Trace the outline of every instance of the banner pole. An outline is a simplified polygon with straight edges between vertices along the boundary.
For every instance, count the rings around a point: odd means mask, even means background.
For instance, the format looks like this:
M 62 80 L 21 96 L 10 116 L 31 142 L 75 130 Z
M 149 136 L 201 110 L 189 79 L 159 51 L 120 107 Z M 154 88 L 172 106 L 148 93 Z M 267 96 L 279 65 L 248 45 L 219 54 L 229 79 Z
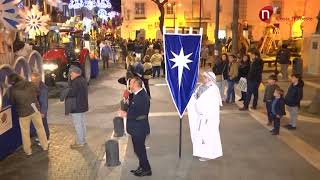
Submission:
M 179 132 L 179 157 L 181 160 L 181 153 L 182 141 L 181 143 L 182 139 L 182 119 L 180 116 L 180 125 L 179 129 L 180 127 Z

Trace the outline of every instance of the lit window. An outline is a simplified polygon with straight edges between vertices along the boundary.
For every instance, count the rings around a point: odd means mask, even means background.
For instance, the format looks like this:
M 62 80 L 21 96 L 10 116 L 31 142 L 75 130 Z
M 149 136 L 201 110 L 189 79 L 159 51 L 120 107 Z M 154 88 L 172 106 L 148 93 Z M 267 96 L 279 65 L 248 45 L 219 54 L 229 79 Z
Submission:
M 273 0 L 272 4 L 273 8 L 274 14 L 278 16 L 281 16 L 282 6 L 282 0 Z
M 145 3 L 135 3 L 135 14 L 141 16 L 145 16 Z
M 173 5 L 171 5 L 169 6 L 168 4 L 167 9 L 167 14 L 170 15 L 174 14 L 174 12 Z

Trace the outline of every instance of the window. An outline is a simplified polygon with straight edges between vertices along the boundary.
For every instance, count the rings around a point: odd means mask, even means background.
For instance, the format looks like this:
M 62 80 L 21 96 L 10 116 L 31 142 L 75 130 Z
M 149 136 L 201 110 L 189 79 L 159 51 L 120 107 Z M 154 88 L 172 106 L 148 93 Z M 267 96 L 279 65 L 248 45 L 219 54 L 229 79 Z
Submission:
M 247 0 L 240 0 L 239 3 L 239 18 L 243 20 L 245 20 L 247 17 Z
M 135 12 L 136 16 L 141 17 L 145 17 L 145 3 L 135 3 Z
M 280 16 L 281 16 L 282 6 L 282 1 L 280 0 L 273 0 L 272 5 L 274 10 L 273 10 L 275 15 Z
M 173 15 L 174 13 L 173 5 L 169 5 L 171 6 L 167 5 L 167 14 L 169 15 Z

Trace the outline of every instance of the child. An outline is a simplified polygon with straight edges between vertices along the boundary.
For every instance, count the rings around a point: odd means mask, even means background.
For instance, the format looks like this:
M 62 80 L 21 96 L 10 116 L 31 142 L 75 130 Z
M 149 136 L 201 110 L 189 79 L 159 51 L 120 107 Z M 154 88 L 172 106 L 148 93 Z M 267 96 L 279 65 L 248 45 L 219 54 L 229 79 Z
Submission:
M 268 121 L 267 125 L 272 125 L 272 113 L 271 111 L 272 101 L 274 94 L 275 89 L 280 87 L 276 84 L 277 80 L 277 76 L 273 74 L 268 77 L 268 84 L 266 86 L 263 101 L 266 105 L 267 114 L 268 118 Z
M 274 92 L 274 98 L 272 102 L 271 109 L 271 111 L 273 119 L 274 124 L 274 128 L 272 131 L 272 135 L 277 135 L 279 134 L 280 126 L 280 120 L 285 114 L 285 101 L 283 97 L 284 92 L 282 89 L 278 88 L 276 88 Z
M 303 96 L 303 89 L 304 83 L 301 79 L 301 76 L 298 74 L 292 74 L 291 76 L 291 80 L 292 84 L 289 87 L 287 93 L 285 97 L 285 104 L 287 105 L 287 109 L 290 115 L 290 123 L 285 126 L 287 129 L 291 130 L 295 130 L 296 128 L 296 123 L 298 115 L 298 111 L 300 106 L 300 101 L 302 100 Z

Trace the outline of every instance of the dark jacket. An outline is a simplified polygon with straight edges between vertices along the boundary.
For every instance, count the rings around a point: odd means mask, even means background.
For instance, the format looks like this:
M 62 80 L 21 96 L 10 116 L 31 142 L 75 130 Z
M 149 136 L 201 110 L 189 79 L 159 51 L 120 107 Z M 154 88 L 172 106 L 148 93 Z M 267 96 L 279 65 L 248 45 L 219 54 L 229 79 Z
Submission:
M 35 113 L 35 111 L 31 105 L 33 103 L 35 104 L 39 111 L 39 104 L 37 98 L 38 93 L 38 89 L 33 83 L 23 80 L 21 80 L 21 81 L 13 85 L 10 90 L 10 98 L 12 105 L 16 106 L 16 107 L 19 117 L 25 117 Z
M 132 100 L 129 102 L 129 106 L 127 114 L 127 131 L 130 135 L 135 136 L 145 136 L 149 134 L 150 134 L 150 127 L 149 125 L 148 116 L 150 108 L 150 102 L 149 97 L 145 90 L 143 88 L 138 94 L 133 96 Z
M 43 115 L 47 116 L 48 106 L 48 87 L 42 82 L 40 82 L 39 89 L 38 102 L 39 100 L 40 110 L 41 114 L 45 114 Z
M 144 70 L 143 66 L 141 62 L 137 62 L 139 63 L 135 63 L 134 68 L 134 73 L 136 74 L 141 78 L 144 74 Z
M 246 62 L 241 63 L 239 67 L 239 74 L 238 72 L 239 79 L 242 77 L 247 78 L 248 74 L 250 70 L 250 61 L 246 61 Z
M 272 111 L 272 115 L 274 116 L 278 116 L 277 115 L 281 117 L 285 115 L 286 115 L 285 108 L 285 101 L 283 97 L 282 97 L 278 99 L 275 105 L 274 111 L 275 109 L 275 115 Z M 273 101 L 275 101 L 275 98 L 273 98 Z
M 278 88 L 280 87 L 276 84 L 272 85 L 268 84 L 267 86 L 266 84 L 265 91 L 263 101 L 264 102 L 268 102 L 272 101 L 272 100 L 274 97 L 274 92 L 276 88 Z
M 216 75 L 223 75 L 223 77 L 226 81 L 228 79 L 228 75 L 229 63 L 227 62 L 225 62 L 219 59 L 213 67 L 212 70 L 215 74 Z
M 89 110 L 88 105 L 88 88 L 86 80 L 81 76 L 78 77 L 71 81 L 71 85 L 67 96 L 67 99 L 73 98 L 75 103 L 76 103 L 76 106 L 72 105 L 71 113 L 83 113 L 88 111 Z
M 249 80 L 247 81 L 252 81 L 260 83 L 262 80 L 263 65 L 264 65 L 263 61 L 259 58 L 255 58 L 252 62 L 250 68 L 247 79 Z
M 287 94 L 285 96 L 285 101 L 286 105 L 290 106 L 291 107 L 297 106 L 300 107 L 300 101 L 302 100 L 303 96 L 303 91 L 304 83 L 301 79 L 297 85 L 295 85 L 291 84 L 288 89 Z
M 277 54 L 277 59 L 280 65 L 281 64 L 290 64 L 290 53 L 289 49 L 285 48 L 282 48 L 282 50 L 281 48 Z

